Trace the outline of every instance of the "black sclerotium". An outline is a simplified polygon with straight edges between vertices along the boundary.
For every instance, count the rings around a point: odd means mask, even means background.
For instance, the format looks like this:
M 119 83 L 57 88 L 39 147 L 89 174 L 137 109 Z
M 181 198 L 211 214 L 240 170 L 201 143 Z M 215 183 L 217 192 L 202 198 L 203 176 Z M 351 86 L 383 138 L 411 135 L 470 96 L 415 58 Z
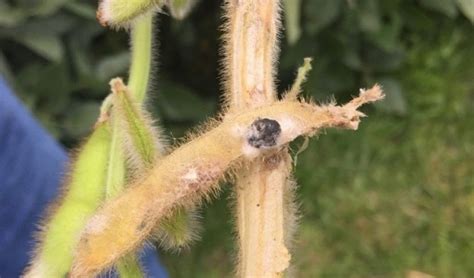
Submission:
M 256 148 L 266 148 L 275 146 L 278 138 L 281 132 L 281 128 L 279 123 L 275 120 L 264 118 L 262 119 L 258 119 L 253 122 L 249 128 L 247 135 L 247 142 L 252 146 Z

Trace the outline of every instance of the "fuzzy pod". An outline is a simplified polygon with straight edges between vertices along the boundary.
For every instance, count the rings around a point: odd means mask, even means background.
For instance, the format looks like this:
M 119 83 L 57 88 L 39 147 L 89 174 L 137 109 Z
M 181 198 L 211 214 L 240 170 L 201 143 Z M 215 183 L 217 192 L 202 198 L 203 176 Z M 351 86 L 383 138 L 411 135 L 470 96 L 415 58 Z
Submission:
M 87 220 L 99 206 L 104 197 L 104 185 L 106 178 L 106 170 L 108 162 L 108 154 L 110 147 L 110 131 L 107 122 L 97 123 L 94 131 L 77 152 L 76 157 L 70 167 L 69 172 L 60 201 L 52 206 L 51 213 L 42 229 L 34 258 L 31 265 L 26 272 L 25 277 L 64 277 L 68 272 L 71 266 L 73 258 L 73 251 L 79 239 L 79 235 Z
M 120 121 L 118 116 L 112 109 L 110 120 L 109 120 L 111 127 L 111 145 L 108 156 L 109 160 L 107 170 L 107 176 L 105 184 L 105 189 L 106 193 L 105 200 L 114 198 L 121 193 L 126 185 L 127 174 L 125 153 L 123 149 L 121 139 L 123 136 L 123 132 L 121 129 Z M 141 264 L 134 253 L 125 256 L 118 261 L 116 265 L 117 272 L 119 273 L 120 277 L 132 277 L 137 278 L 144 277 Z M 110 99 L 112 105 L 113 95 L 110 95 Z
M 383 95 L 379 87 L 376 86 L 370 90 L 362 90 L 360 96 L 343 106 L 328 105 L 322 106 L 296 101 L 282 101 L 247 111 L 226 115 L 220 124 L 207 132 L 183 145 L 161 160 L 141 179 L 127 188 L 121 196 L 105 204 L 91 219 L 82 233 L 81 239 L 76 251 L 74 263 L 69 277 L 86 277 L 95 275 L 108 268 L 117 260 L 142 245 L 153 229 L 161 220 L 167 217 L 178 207 L 192 207 L 204 199 L 209 198 L 219 189 L 218 182 L 232 166 L 237 164 L 242 160 L 253 160 L 263 154 L 280 149 L 297 137 L 303 135 L 312 136 L 320 129 L 330 127 L 357 129 L 362 113 L 356 110 L 360 105 L 381 99 Z M 257 148 L 250 145 L 248 139 L 252 124 L 260 119 L 272 119 L 279 123 L 281 130 L 274 146 L 268 146 Z
M 164 137 L 160 131 L 153 126 L 151 118 L 140 104 L 133 101 L 130 93 L 128 89 L 123 83 L 121 79 L 117 78 L 110 82 L 114 96 L 113 101 L 113 114 L 117 116 L 120 128 L 124 135 L 123 146 L 130 165 L 132 165 L 133 179 L 140 179 L 140 176 L 152 167 L 154 163 L 164 156 L 167 148 Z M 193 211 L 188 212 L 182 207 L 177 209 L 157 227 L 154 236 L 160 243 L 163 248 L 178 250 L 189 245 L 193 241 L 199 238 L 198 233 L 201 229 L 198 219 L 197 212 Z
M 122 144 L 131 163 L 136 170 L 141 172 L 147 169 L 160 157 L 164 154 L 165 150 L 164 137 L 153 127 L 151 118 L 146 111 L 142 108 L 140 104 L 134 101 L 128 89 L 120 78 L 116 78 L 111 80 L 110 84 L 113 92 L 113 114 L 116 116 L 119 123 L 118 128 L 122 130 L 124 136 Z
M 133 21 L 141 16 L 160 10 L 163 4 L 164 0 L 100 0 L 97 12 L 97 18 L 103 26 L 119 27 L 130 26 L 132 21 Z

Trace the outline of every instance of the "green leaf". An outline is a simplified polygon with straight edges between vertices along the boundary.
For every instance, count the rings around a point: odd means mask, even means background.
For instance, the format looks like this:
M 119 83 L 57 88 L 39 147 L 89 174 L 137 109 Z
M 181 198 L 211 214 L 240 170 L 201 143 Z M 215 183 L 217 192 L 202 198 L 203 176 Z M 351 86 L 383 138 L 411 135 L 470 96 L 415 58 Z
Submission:
M 6 60 L 4 55 L 1 50 L 0 53 L 0 76 L 6 78 L 7 82 L 11 83 L 14 80 L 13 75 L 7 60 Z
M 71 81 L 67 71 L 67 66 L 64 64 L 50 64 L 44 65 L 44 63 L 32 63 L 18 73 L 16 83 L 21 90 L 18 92 L 26 96 L 35 96 L 38 104 L 35 108 L 53 115 L 58 115 L 62 113 L 69 104 L 69 100 L 71 89 Z
M 178 84 L 168 82 L 163 84 L 163 86 L 158 97 L 158 104 L 160 112 L 164 115 L 165 118 L 177 121 L 199 121 L 204 119 L 208 116 L 211 115 L 214 110 L 214 103 L 211 101 L 207 101 L 199 97 L 194 93 L 185 87 Z
M 290 45 L 296 44 L 301 35 L 300 16 L 301 8 L 301 0 L 284 0 L 283 5 L 284 3 L 285 21 L 285 28 L 287 36 L 287 40 Z
M 15 36 L 14 39 L 18 42 L 24 45 L 44 58 L 54 62 L 60 62 L 64 55 L 64 49 L 61 41 L 59 37 L 54 35 L 33 33 L 25 33 L 20 36 Z
M 62 126 L 66 134 L 71 138 L 78 138 L 83 136 L 89 132 L 91 127 L 94 123 L 98 117 L 100 108 L 100 104 L 97 102 L 87 101 L 89 102 L 75 102 L 73 103 L 65 116 Z
M 406 100 L 404 96 L 402 87 L 399 81 L 395 79 L 390 77 L 386 77 L 379 80 L 380 83 L 386 96 L 384 100 L 376 103 L 375 106 L 379 109 L 386 112 L 395 114 L 400 115 L 407 115 L 407 105 Z
M 34 111 L 35 113 L 35 117 L 48 132 L 50 134 L 55 138 L 56 138 L 60 139 L 62 135 L 62 132 L 58 124 L 56 119 L 54 118 L 52 114 L 51 114 L 46 111 Z M 34 99 L 29 100 L 22 97 L 22 102 L 29 107 L 31 111 L 32 109 L 34 105 Z
M 281 57 L 279 63 L 281 68 L 287 71 L 291 72 L 291 77 L 293 77 L 295 64 L 299 61 L 303 60 L 306 57 L 312 57 L 315 55 L 314 50 L 314 40 L 309 38 L 303 35 L 299 41 L 296 44 L 289 47 L 281 53 Z M 319 56 L 316 60 L 319 60 Z
M 429 9 L 442 13 L 447 16 L 451 18 L 452 18 L 456 17 L 458 13 L 456 5 L 455 0 L 419 0 L 422 5 Z
M 405 55 L 402 49 L 396 49 L 392 52 L 386 51 L 378 47 L 367 47 L 367 50 L 365 54 L 364 61 L 365 66 L 371 70 L 377 72 L 387 72 L 392 71 L 397 69 L 401 67 L 403 60 L 404 62 Z
M 65 50 L 61 38 L 62 35 L 74 28 L 75 19 L 64 15 L 58 14 L 53 16 L 45 18 L 29 20 L 24 24 L 10 28 L 7 28 L 0 30 L 4 36 L 12 39 L 24 45 L 31 50 L 46 59 L 55 62 L 60 62 L 64 55 Z
M 458 7 L 465 16 L 474 24 L 474 0 L 456 0 L 457 2 Z
M 126 73 L 127 70 L 130 63 L 130 55 L 129 51 L 124 51 L 113 55 L 107 56 L 100 61 L 97 65 L 96 70 L 96 75 L 102 80 L 107 80 L 115 76 Z
M 342 9 L 342 0 L 310 0 L 305 2 L 304 9 L 304 13 L 306 22 L 305 27 L 308 32 L 313 35 L 330 24 L 335 21 Z
M 381 16 L 377 0 L 363 0 L 361 1 L 357 1 L 357 11 L 358 15 L 359 27 L 362 31 L 369 33 L 373 33 L 379 31 L 381 27 Z
M 95 7 L 85 3 L 75 2 L 73 2 L 67 1 L 64 7 L 65 8 L 75 14 L 82 17 L 87 19 L 96 20 L 96 14 Z
M 14 8 L 10 7 L 7 3 L 2 1 L 1 3 L 0 1 L 0 26 L 11 27 L 16 25 L 20 23 L 26 18 L 27 14 L 25 11 L 18 8 Z
M 92 61 L 102 60 L 95 58 L 97 59 L 91 59 L 91 53 L 95 48 L 93 44 L 93 39 L 103 33 L 105 29 L 99 26 L 97 23 L 88 21 L 83 23 L 80 28 L 74 30 L 71 35 L 67 37 L 67 44 L 69 48 L 71 55 L 72 64 L 75 70 L 79 75 L 91 77 L 95 80 L 99 81 L 99 78 L 97 78 L 95 64 L 97 63 Z
M 347 66 L 352 69 L 357 70 L 361 70 L 363 65 L 360 55 L 360 53 L 356 50 L 358 49 L 350 48 L 346 48 L 344 53 L 342 57 L 342 62 Z
M 77 25 L 78 19 L 75 18 L 62 13 L 58 13 L 51 16 L 40 18 L 34 18 L 30 19 L 23 24 L 14 28 L 11 28 L 8 30 L 10 34 L 21 36 L 24 32 L 25 34 L 31 33 L 49 35 L 57 35 L 57 36 L 65 34 L 72 30 L 77 29 Z
M 390 21 L 382 25 L 377 32 L 374 32 L 367 35 L 369 40 L 385 51 L 390 52 L 394 52 L 401 48 L 400 36 L 401 30 L 401 23 L 399 17 L 395 16 Z
M 347 91 L 354 87 L 356 83 L 355 76 L 351 70 L 342 65 L 332 58 L 326 57 L 322 57 L 314 61 L 313 66 L 313 70 L 311 71 L 305 86 L 307 92 L 310 93 L 319 100 L 324 101 L 328 100 L 328 96 L 334 96 L 334 94 Z
M 32 15 L 39 16 L 47 16 L 52 14 L 56 12 L 66 3 L 70 1 L 71 0 L 49 0 L 45 1 L 39 1 L 39 4 L 38 4 L 31 9 L 32 11 Z

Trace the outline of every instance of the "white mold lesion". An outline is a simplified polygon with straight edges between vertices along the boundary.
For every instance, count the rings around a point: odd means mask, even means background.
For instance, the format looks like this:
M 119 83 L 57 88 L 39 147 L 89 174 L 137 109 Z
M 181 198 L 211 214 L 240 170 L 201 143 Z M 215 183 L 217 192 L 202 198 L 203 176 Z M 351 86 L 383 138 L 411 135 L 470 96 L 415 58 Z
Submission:
M 194 168 L 190 168 L 182 177 L 183 181 L 184 181 L 187 183 L 199 182 L 198 181 L 199 179 L 199 175 L 196 168 L 192 167 Z
M 261 152 L 262 151 L 252 146 L 245 140 L 244 140 L 242 148 L 242 153 L 247 159 L 252 160 L 260 155 Z
M 86 228 L 86 232 L 90 234 L 98 234 L 102 232 L 107 226 L 108 219 L 106 215 L 101 214 L 97 214 L 91 218 Z
M 178 191 L 176 194 L 184 196 L 189 194 L 194 193 L 217 181 L 223 173 L 225 169 L 216 162 L 200 161 L 194 163 L 188 167 L 186 171 L 180 176 L 180 182 L 184 187 L 180 190 L 178 186 Z
M 275 119 L 279 122 L 281 129 L 281 134 L 279 138 L 278 137 L 277 145 L 280 145 L 285 144 L 292 141 L 298 136 L 302 134 L 305 127 L 304 123 L 299 122 L 293 117 L 283 115 Z

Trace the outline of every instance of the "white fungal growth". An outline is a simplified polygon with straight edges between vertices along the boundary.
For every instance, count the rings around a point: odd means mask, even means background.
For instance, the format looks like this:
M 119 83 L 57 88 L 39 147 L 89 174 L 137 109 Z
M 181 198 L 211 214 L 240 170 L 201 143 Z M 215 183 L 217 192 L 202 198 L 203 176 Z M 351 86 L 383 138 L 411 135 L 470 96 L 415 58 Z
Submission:
M 92 234 L 96 234 L 102 232 L 102 231 L 107 225 L 107 217 L 104 215 L 96 215 L 92 217 L 91 218 L 86 227 L 87 232 Z
M 198 179 L 198 173 L 196 169 L 195 168 L 192 168 L 183 176 L 183 180 L 186 182 L 196 182 Z
M 249 130 L 247 125 L 237 124 L 239 123 L 235 124 L 231 131 L 231 133 L 234 138 L 239 138 L 237 139 L 242 140 L 242 144 L 241 151 L 244 157 L 250 160 L 252 160 L 257 157 L 261 152 L 262 151 L 250 145 L 247 140 L 244 139 L 248 136 Z
M 242 146 L 242 152 L 245 158 L 252 160 L 259 156 L 259 155 L 262 151 L 254 147 L 249 145 L 247 141 L 244 141 L 243 145 Z
M 278 139 L 278 145 L 280 145 L 286 142 L 288 142 L 293 141 L 300 132 L 303 128 L 302 124 L 296 121 L 292 118 L 287 116 L 282 116 L 275 119 L 279 122 L 282 131 L 280 136 Z

